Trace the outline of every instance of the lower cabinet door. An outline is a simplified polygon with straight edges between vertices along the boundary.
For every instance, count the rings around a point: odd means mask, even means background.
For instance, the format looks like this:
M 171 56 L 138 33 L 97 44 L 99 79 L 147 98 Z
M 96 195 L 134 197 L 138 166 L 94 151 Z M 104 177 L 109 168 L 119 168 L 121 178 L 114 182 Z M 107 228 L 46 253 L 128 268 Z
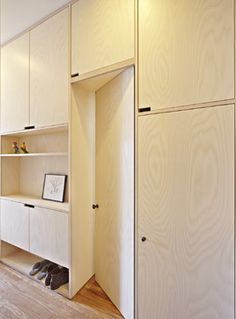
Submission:
M 31 208 L 30 211 L 30 252 L 31 252 L 39 256 L 50 260 L 63 266 L 68 267 L 68 214 L 52 210 L 41 208 Z
M 1 200 L 1 240 L 5 241 L 16 246 L 25 250 L 29 250 L 29 209 L 23 205 L 25 204 L 10 201 L 6 200 Z

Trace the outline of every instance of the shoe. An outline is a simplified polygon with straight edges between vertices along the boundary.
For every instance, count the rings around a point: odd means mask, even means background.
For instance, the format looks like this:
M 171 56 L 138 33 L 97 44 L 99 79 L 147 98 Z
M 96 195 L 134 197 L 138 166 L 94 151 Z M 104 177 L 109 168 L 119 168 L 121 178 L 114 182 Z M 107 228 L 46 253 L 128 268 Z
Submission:
M 51 290 L 55 290 L 59 288 L 62 285 L 66 283 L 68 283 L 69 279 L 69 270 L 67 268 L 63 267 L 59 267 L 55 269 L 54 269 L 51 274 L 51 279 L 50 286 Z
M 49 260 L 43 260 L 40 262 L 38 262 L 33 265 L 31 271 L 29 273 L 30 276 L 33 276 L 39 272 L 44 266 L 50 262 Z
M 48 268 L 46 277 L 45 281 L 45 285 L 48 286 L 50 285 L 51 279 L 51 273 L 56 269 L 60 267 L 56 264 L 52 263 Z
M 57 266 L 55 263 L 51 262 L 50 262 L 44 266 L 39 273 L 37 277 L 38 280 L 41 280 L 47 276 L 50 265 L 52 267 L 53 265 Z

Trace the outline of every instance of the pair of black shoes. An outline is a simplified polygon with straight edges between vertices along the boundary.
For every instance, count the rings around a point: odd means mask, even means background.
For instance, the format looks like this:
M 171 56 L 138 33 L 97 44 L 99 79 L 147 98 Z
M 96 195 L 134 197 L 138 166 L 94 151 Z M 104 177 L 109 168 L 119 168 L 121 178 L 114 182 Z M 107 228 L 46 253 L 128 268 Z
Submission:
M 50 285 L 50 288 L 53 290 L 57 289 L 62 285 L 68 282 L 69 280 L 69 272 L 67 268 L 58 265 L 48 260 L 43 260 L 40 262 L 36 262 L 38 263 L 34 264 L 29 274 L 32 276 L 36 275 L 38 272 L 37 279 L 39 280 L 43 280 L 41 279 L 45 278 L 45 285 L 48 286 Z
M 69 282 L 69 272 L 67 268 L 61 266 L 55 265 L 51 267 L 49 267 L 47 275 L 45 281 L 45 285 L 48 286 L 50 285 L 51 290 L 55 290 L 59 288 L 62 285 Z

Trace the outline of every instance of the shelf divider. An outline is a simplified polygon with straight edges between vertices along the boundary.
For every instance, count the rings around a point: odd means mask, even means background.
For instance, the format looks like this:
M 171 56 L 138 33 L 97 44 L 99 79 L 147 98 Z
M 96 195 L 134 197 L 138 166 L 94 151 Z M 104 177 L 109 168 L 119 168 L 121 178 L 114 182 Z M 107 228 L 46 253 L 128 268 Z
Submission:
M 16 154 L 11 153 L 7 154 L 0 154 L 0 157 L 39 157 L 56 156 L 68 156 L 68 153 L 64 152 L 53 152 L 49 153 L 32 153 L 20 154 L 22 153 Z

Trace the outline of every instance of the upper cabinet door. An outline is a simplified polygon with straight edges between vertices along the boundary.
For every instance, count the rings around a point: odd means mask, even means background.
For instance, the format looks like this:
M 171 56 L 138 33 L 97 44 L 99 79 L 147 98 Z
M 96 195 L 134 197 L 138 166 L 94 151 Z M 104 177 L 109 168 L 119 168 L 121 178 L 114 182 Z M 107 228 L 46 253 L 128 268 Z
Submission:
M 134 57 L 134 0 L 80 0 L 72 6 L 72 66 L 71 70 L 72 74 L 83 74 L 97 69 L 106 66 Z
M 67 8 L 38 26 L 30 32 L 30 41 L 31 45 L 30 54 L 30 122 L 37 127 L 60 124 L 68 121 L 68 106 L 69 98 L 68 94 L 69 90 L 68 86 L 69 80 L 69 12 Z
M 170 0 L 139 0 L 139 107 L 149 106 L 153 109 L 158 109 L 234 98 L 234 0 L 180 0 L 176 1 Z
M 26 126 L 29 125 L 29 34 L 27 33 L 2 48 L 1 55 L 1 127 L 1 132 L 7 132 L 21 130 Z

